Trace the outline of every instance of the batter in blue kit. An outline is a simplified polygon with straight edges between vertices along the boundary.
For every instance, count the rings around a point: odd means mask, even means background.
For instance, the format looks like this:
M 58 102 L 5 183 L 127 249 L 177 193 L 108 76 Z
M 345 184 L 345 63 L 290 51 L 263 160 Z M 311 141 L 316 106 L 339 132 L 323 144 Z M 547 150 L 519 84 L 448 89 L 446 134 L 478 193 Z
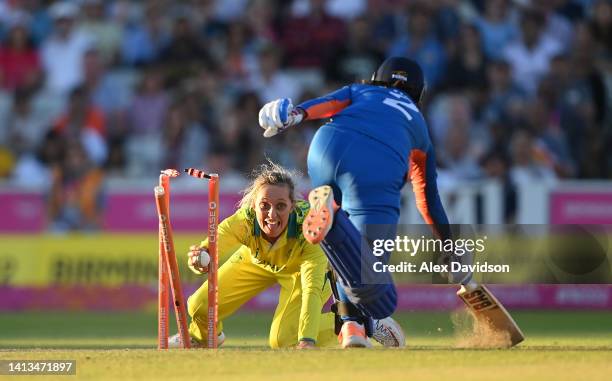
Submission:
M 395 310 L 397 302 L 396 290 L 389 273 L 375 273 L 372 266 L 376 261 L 388 261 L 388 256 L 377 257 L 370 253 L 362 253 L 366 243 L 376 239 L 394 239 L 399 218 L 401 189 L 407 180 L 411 180 L 419 212 L 440 238 L 449 236 L 448 221 L 437 191 L 434 151 L 425 121 L 418 107 L 424 88 L 423 72 L 416 62 L 402 57 L 392 57 L 383 62 L 367 83 L 348 85 L 322 97 L 313 99 L 294 107 L 289 99 L 279 99 L 264 105 L 259 114 L 259 124 L 265 129 L 264 136 L 271 137 L 304 120 L 332 118 L 317 131 L 309 148 L 308 171 L 314 188 L 309 195 L 311 210 L 304 225 L 304 237 L 312 243 L 320 243 L 333 268 L 337 284 L 335 295 L 338 301 L 336 305 L 343 322 L 340 335 L 343 347 L 368 346 L 367 333 L 371 331 L 371 318 L 382 319 L 389 317 Z

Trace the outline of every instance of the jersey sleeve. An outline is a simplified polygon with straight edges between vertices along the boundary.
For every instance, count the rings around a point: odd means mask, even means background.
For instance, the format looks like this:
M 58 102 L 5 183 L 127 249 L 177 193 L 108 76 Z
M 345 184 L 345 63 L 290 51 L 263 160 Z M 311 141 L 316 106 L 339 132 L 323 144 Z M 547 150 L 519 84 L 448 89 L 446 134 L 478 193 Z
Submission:
M 328 118 L 338 113 L 351 104 L 351 86 L 345 86 L 337 90 L 324 96 L 306 101 L 296 106 L 306 112 L 306 120 L 312 120 Z
M 218 227 L 218 245 L 217 247 L 219 259 L 219 263 L 223 263 L 235 252 L 243 245 L 247 245 L 250 228 L 247 222 L 247 218 L 245 214 L 242 210 L 238 210 L 235 214 L 223 220 Z M 208 250 L 208 237 L 200 243 L 200 247 Z
M 298 337 L 300 340 L 305 338 L 310 339 L 316 339 L 318 335 L 322 306 L 323 308 L 323 291 L 326 278 L 326 274 L 328 263 L 325 255 L 319 245 L 314 245 L 307 243 L 302 253 L 303 259 L 300 268 L 302 295 L 302 299 L 298 331 Z
M 411 151 L 410 158 L 409 178 L 412 184 L 414 194 L 417 208 L 427 224 L 431 225 L 435 235 L 441 239 L 445 239 L 450 238 L 450 229 L 448 219 L 440 199 L 436 182 L 437 176 L 434 150 L 431 143 L 426 151 L 415 149 Z

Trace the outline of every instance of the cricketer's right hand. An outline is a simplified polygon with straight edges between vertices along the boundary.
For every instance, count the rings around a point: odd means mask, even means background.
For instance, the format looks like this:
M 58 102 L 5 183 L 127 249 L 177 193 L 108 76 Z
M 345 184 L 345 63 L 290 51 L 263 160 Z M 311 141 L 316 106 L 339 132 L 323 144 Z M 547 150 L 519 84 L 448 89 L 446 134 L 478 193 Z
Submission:
M 206 251 L 198 245 L 191 245 L 188 254 L 188 266 L 192 272 L 198 275 L 204 274 L 208 272 L 208 265 L 210 261 L 210 257 Z
M 259 125 L 265 130 L 264 137 L 271 137 L 293 125 L 300 123 L 304 116 L 303 112 L 299 109 L 295 109 L 290 98 L 282 98 L 265 104 L 259 112 Z

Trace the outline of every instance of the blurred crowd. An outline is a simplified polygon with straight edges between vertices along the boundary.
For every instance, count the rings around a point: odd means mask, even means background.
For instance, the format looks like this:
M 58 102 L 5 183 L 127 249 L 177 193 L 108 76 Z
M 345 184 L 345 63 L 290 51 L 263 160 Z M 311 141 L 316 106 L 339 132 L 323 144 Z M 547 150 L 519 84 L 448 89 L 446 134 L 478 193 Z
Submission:
M 498 178 L 508 185 L 566 178 L 612 178 L 612 0 L 243 0 L 127 1 L 76 0 L 72 1 L 0 0 L 0 178 L 19 186 L 47 189 L 51 193 L 53 219 L 72 224 L 70 204 L 87 218 L 84 224 L 96 226 L 96 199 L 105 178 L 152 178 L 161 167 L 200 167 L 239 178 L 268 157 L 284 165 L 304 171 L 307 147 L 319 123 L 310 122 L 272 140 L 263 139 L 257 121 L 259 106 L 278 97 L 291 97 L 295 103 L 369 77 L 386 56 L 401 55 L 415 59 L 424 67 L 428 89 L 422 107 L 435 141 L 442 186 L 469 179 Z

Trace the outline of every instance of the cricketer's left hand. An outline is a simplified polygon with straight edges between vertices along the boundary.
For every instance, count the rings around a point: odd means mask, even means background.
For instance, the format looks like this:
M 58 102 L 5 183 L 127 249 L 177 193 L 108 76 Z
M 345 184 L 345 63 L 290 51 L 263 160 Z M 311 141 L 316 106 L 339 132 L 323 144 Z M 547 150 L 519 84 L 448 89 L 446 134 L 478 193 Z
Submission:
M 302 120 L 304 115 L 299 109 L 295 109 L 290 98 L 281 98 L 266 104 L 262 107 L 259 113 L 259 124 L 264 130 L 264 137 L 271 137 L 293 125 L 300 123 Z
M 306 340 L 302 340 L 297 344 L 296 349 L 316 349 L 314 342 Z

